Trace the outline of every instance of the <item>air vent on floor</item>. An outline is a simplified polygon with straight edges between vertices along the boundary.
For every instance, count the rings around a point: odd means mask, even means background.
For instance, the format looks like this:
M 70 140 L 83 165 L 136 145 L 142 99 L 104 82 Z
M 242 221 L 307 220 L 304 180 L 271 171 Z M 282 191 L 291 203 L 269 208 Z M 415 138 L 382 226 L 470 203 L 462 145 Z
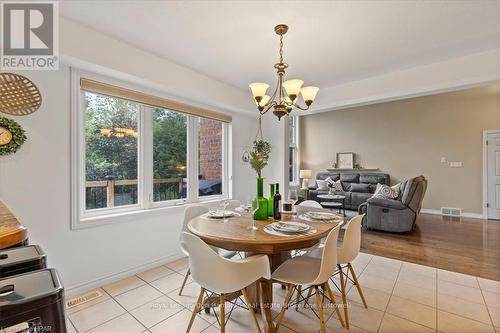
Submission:
M 459 208 L 441 207 L 441 214 L 445 216 L 461 216 L 462 214 L 462 210 L 463 209 Z
M 85 294 L 77 296 L 66 301 L 66 305 L 67 309 L 78 306 L 85 303 L 93 300 L 103 296 L 103 293 L 99 290 L 98 289 L 89 292 Z

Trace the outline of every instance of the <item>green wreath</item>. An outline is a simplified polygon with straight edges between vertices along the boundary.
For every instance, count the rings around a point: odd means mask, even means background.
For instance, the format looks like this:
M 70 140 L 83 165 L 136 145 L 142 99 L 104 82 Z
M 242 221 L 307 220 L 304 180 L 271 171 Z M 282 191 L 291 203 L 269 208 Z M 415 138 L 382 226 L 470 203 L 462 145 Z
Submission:
M 19 148 L 23 145 L 27 138 L 24 129 L 18 123 L 13 120 L 4 117 L 0 117 L 0 127 L 4 127 L 12 133 L 12 140 L 8 143 L 4 145 L 0 145 L 0 156 L 3 156 L 15 153 Z

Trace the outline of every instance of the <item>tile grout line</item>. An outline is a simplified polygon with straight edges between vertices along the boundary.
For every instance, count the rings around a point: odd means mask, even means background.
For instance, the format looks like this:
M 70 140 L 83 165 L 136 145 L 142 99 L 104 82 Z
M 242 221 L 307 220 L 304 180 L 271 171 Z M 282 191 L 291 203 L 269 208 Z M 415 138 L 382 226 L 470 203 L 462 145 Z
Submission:
M 377 332 L 379 332 L 385 317 L 387 313 L 387 309 L 390 303 L 391 299 L 393 295 L 394 290 L 403 266 L 403 261 L 399 260 L 401 264 L 399 269 L 398 272 L 397 276 L 390 294 L 389 299 L 386 306 L 381 319 Z
M 491 314 L 490 308 L 487 303 L 484 294 L 483 290 L 480 283 L 479 282 L 478 278 L 476 276 L 476 282 L 478 283 L 479 289 L 483 298 L 484 303 L 493 328 L 494 332 L 497 332 L 497 329 L 495 325 L 494 324 Z

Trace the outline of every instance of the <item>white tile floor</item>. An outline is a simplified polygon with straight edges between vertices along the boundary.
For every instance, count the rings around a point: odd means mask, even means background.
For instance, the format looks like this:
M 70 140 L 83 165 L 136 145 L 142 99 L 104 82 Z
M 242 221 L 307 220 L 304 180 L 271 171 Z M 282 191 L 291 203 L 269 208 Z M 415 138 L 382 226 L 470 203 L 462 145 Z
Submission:
M 401 332 L 434 332 L 451 333 L 500 332 L 500 282 L 485 279 L 361 253 L 353 264 L 358 275 L 369 307 L 365 309 L 355 288 L 349 289 L 348 296 L 351 332 L 378 332 L 382 333 Z M 199 286 L 190 279 L 182 296 L 178 296 L 178 291 L 188 264 L 187 259 L 181 259 L 100 288 L 104 295 L 98 299 L 68 311 L 69 326 L 70 332 L 132 333 L 147 332 L 162 332 L 175 333 L 184 332 L 190 317 L 192 308 L 199 291 Z M 291 309 L 286 312 L 284 322 L 279 332 L 290 333 L 297 332 L 306 333 L 319 331 L 319 321 L 309 309 L 299 308 L 299 312 Z M 235 309 L 226 328 L 227 333 L 254 332 L 254 328 L 248 311 Z M 197 318 L 191 332 L 215 333 L 220 331 L 213 313 L 201 313 Z M 327 332 L 347 332 L 340 324 L 330 308 L 327 312 Z M 285 291 L 275 285 L 275 303 L 283 301 Z

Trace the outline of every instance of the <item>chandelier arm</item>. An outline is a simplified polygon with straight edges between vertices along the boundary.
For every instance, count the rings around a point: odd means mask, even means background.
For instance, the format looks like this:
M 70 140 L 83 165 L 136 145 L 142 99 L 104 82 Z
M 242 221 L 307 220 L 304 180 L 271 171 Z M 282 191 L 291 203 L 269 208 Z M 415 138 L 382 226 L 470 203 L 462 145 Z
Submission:
M 309 109 L 310 107 L 311 106 L 302 107 L 297 103 L 293 103 L 293 106 L 301 110 L 305 111 Z
M 263 115 L 269 111 L 273 106 L 277 105 L 276 101 L 273 100 L 273 101 L 267 104 L 266 104 L 265 108 L 261 111 L 259 111 L 261 116 L 262 115 Z

